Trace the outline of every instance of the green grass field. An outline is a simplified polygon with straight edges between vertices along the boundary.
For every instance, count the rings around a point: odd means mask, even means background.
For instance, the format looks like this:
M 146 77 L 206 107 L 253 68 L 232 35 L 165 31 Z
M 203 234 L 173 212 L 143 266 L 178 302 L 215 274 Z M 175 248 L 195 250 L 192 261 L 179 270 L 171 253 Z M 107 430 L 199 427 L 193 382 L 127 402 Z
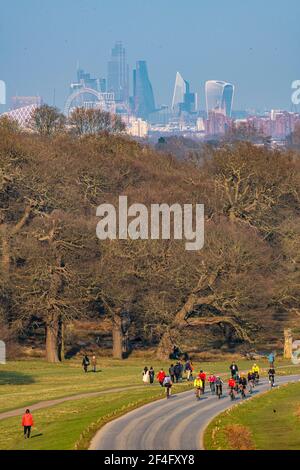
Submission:
M 213 420 L 206 430 L 204 438 L 205 449 L 213 450 L 300 450 L 300 383 L 296 383 L 278 387 L 252 400 L 247 401 L 240 405 L 235 406 L 232 410 L 226 411 Z
M 101 396 L 74 400 L 35 411 L 34 416 L 36 426 L 33 433 L 33 438 L 27 441 L 23 439 L 19 416 L 11 418 L 0 420 L 0 449 L 74 449 L 77 443 L 79 448 L 87 448 L 90 439 L 98 428 L 106 421 L 128 410 L 161 397 L 163 392 L 160 387 L 156 385 L 147 387 L 142 384 L 142 370 L 145 364 L 154 366 L 156 373 L 162 365 L 167 370 L 169 364 L 138 357 L 131 357 L 125 361 L 121 361 L 105 358 L 99 360 L 99 372 L 84 374 L 82 370 L 80 359 L 66 362 L 56 365 L 49 364 L 41 360 L 29 360 L 10 362 L 5 365 L 0 365 L 0 413 L 12 409 L 29 407 L 33 404 L 43 401 L 90 392 L 107 391 Z M 210 362 L 194 363 L 196 372 L 202 368 L 207 372 L 227 374 L 229 365 L 228 360 L 221 362 Z M 300 372 L 300 367 L 293 367 L 286 361 L 280 361 L 278 371 L 282 374 L 287 374 Z M 174 387 L 174 393 L 183 391 L 193 385 L 184 383 Z M 252 363 L 248 361 L 238 361 L 240 369 L 248 370 Z M 121 392 L 109 391 L 124 387 L 128 389 Z M 260 364 L 263 368 L 268 366 L 266 359 Z

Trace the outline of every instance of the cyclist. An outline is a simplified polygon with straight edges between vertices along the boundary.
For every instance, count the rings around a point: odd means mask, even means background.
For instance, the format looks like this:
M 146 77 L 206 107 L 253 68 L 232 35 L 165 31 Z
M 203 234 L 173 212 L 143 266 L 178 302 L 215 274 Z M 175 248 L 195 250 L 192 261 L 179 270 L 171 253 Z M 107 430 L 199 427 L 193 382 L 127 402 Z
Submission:
M 196 397 L 199 401 L 200 400 L 200 396 L 202 392 L 203 388 L 203 382 L 199 374 L 196 379 L 194 381 L 194 385 Z
M 247 386 L 247 380 L 243 373 L 241 376 L 239 380 L 239 390 L 241 394 L 241 395 L 244 399 L 246 395 L 245 391 Z
M 248 379 L 249 391 L 251 395 L 253 390 L 253 389 L 255 386 L 255 375 L 252 371 L 251 369 L 249 372 L 248 370 Z
M 269 382 L 271 386 L 272 388 L 275 384 L 275 371 L 274 367 L 270 367 L 269 371 L 268 372 L 268 373 Z
M 206 373 L 202 370 L 200 370 L 200 372 L 199 376 L 202 381 L 203 385 L 202 386 L 202 392 L 204 395 L 205 391 L 205 387 L 206 377 Z
M 222 393 L 223 382 L 219 376 L 217 376 L 216 379 L 215 384 L 216 390 L 216 394 L 220 400 Z
M 171 377 L 167 375 L 168 376 L 165 376 L 163 383 L 163 385 L 166 389 L 166 398 L 168 399 L 170 397 L 171 393 L 172 382 Z
M 208 380 L 210 387 L 211 393 L 213 394 L 215 393 L 215 389 L 216 377 L 214 374 L 210 374 L 208 378 Z
M 254 364 L 252 368 L 252 371 L 255 376 L 255 382 L 258 383 L 259 381 L 259 377 L 260 369 L 258 365 L 256 364 Z
M 235 394 L 236 384 L 237 386 L 235 379 L 232 377 L 231 377 L 228 382 L 229 394 L 232 400 L 236 399 L 235 398 Z

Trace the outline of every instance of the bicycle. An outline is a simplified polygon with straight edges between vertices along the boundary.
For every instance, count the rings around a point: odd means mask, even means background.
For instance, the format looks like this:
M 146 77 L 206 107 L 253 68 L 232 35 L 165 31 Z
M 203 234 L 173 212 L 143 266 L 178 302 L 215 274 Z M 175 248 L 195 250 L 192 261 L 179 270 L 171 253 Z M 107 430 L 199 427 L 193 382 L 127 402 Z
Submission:
M 275 384 L 275 380 L 274 375 L 270 375 L 269 378 L 270 387 L 273 388 Z
M 218 397 L 218 399 L 221 399 L 222 393 L 222 387 L 217 385 L 216 388 L 216 394 Z
M 233 388 L 231 388 L 230 391 L 229 395 L 231 399 L 231 401 L 234 401 L 235 399 L 235 393 Z

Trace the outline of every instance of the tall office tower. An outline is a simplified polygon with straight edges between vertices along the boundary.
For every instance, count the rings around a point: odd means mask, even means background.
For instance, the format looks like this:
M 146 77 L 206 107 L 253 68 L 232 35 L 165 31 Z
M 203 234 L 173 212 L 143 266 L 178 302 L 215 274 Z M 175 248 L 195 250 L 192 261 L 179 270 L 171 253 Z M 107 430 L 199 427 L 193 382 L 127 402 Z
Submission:
M 176 74 L 174 90 L 172 104 L 172 110 L 174 113 L 181 114 L 181 112 L 185 112 L 190 113 L 195 112 L 197 107 L 197 97 L 196 93 L 190 93 L 190 87 L 189 83 L 184 79 L 178 71 Z
M 111 52 L 111 57 L 108 63 L 107 90 L 109 92 L 113 92 L 115 96 L 115 101 L 128 102 L 129 96 L 129 69 L 126 63 L 126 54 L 125 49 L 120 41 L 115 44 L 115 46 Z
M 135 116 L 148 120 L 149 114 L 155 111 L 155 103 L 152 85 L 149 79 L 146 61 L 137 61 L 136 68 L 133 72 L 133 105 Z
M 230 117 L 232 112 L 232 108 L 234 92 L 234 85 L 227 83 L 223 81 L 207 81 L 205 85 L 206 98 L 207 116 L 212 111 L 219 114 L 223 114 L 225 116 Z

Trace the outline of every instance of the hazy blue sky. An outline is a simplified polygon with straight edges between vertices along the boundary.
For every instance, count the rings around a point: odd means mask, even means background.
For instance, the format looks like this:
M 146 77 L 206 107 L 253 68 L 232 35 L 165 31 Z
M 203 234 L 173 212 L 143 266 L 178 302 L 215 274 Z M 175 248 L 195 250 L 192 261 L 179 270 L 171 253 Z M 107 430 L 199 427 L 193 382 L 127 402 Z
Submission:
M 218 79 L 230 81 L 236 85 L 235 109 L 248 108 L 290 108 L 291 82 L 300 78 L 300 0 L 213 0 L 150 0 L 0 0 L 0 78 L 7 82 L 9 97 L 15 93 L 27 95 L 39 93 L 52 104 L 53 89 L 56 88 L 57 104 L 62 106 L 68 91 L 68 85 L 75 77 L 77 59 L 83 68 L 98 76 L 106 76 L 107 62 L 110 50 L 116 40 L 122 40 L 126 48 L 131 69 L 138 58 L 147 60 L 157 104 L 170 104 L 176 70 L 180 71 L 199 95 L 200 107 L 204 109 L 204 82 L 209 79 Z

